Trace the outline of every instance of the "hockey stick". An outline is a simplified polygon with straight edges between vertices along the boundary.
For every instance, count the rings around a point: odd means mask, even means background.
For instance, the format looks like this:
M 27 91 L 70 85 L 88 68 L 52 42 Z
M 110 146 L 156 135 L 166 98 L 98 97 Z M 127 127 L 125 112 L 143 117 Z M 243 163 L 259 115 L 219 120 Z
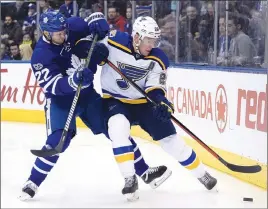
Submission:
M 231 170 L 236 172 L 245 173 L 256 173 L 261 171 L 261 169 L 262 169 L 260 165 L 249 165 L 251 166 L 236 165 L 228 162 L 221 157 L 207 145 L 198 137 L 184 125 L 172 115 L 171 118 L 173 121 L 175 123 L 180 127 L 194 139 L 204 148 L 217 159 L 224 165 Z M 148 101 L 154 105 L 158 105 L 138 86 L 138 85 L 121 72 L 121 70 L 116 67 L 113 63 L 108 60 L 107 61 L 108 65 L 112 68 L 119 74 L 121 75 L 123 79 L 124 79 L 128 82 L 144 96 Z
M 51 149 L 39 150 L 31 150 L 31 153 L 39 157 L 46 157 L 54 155 L 61 153 L 62 150 L 67 137 L 68 132 L 70 124 L 71 121 L 73 117 L 74 111 L 76 107 L 77 102 L 79 98 L 80 93 L 82 86 L 82 81 L 81 81 L 76 91 L 71 107 L 65 124 L 64 129 L 62 133 L 61 138 L 58 144 L 55 148 Z M 94 39 L 91 46 L 84 66 L 88 66 L 89 63 L 92 55 L 93 50 L 97 42 L 98 35 L 95 35 Z

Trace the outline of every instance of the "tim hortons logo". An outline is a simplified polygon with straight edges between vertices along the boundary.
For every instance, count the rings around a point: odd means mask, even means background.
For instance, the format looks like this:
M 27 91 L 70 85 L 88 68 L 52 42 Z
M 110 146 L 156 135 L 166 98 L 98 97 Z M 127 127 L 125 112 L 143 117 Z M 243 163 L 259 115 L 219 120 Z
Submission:
M 32 71 L 30 68 L 28 71 L 27 77 L 21 79 L 25 79 L 25 83 L 24 86 L 9 86 L 4 84 L 6 83 L 2 82 L 1 85 L 1 102 L 6 101 L 6 102 L 15 103 L 19 102 L 32 104 L 36 102 L 40 105 L 43 105 L 45 101 L 45 97 L 43 92 L 42 90 L 37 83 L 37 82 L 34 78 L 34 82 L 32 85 L 31 82 Z M 2 78 L 2 80 L 4 76 L 8 76 L 8 69 L 1 69 Z

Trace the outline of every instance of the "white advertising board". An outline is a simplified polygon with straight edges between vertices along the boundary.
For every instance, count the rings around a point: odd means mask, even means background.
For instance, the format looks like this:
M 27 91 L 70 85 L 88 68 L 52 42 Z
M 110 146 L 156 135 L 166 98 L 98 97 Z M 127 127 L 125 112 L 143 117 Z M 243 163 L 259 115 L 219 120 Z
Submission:
M 258 161 L 263 163 L 267 163 L 267 103 L 266 99 L 267 85 L 266 75 L 261 74 L 226 72 L 220 71 L 197 70 L 177 68 L 170 68 L 168 72 L 167 87 L 169 100 L 173 102 L 175 109 L 175 116 L 194 133 L 202 140 L 208 144 Z M 178 128 L 180 134 L 185 135 L 185 133 Z

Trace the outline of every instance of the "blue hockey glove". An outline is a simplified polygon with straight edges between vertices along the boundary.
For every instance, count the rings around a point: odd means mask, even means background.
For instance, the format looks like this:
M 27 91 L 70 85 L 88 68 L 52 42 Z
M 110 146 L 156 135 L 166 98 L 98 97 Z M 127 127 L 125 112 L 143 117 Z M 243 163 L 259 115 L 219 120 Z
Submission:
M 101 12 L 96 12 L 92 14 L 85 20 L 89 23 L 88 24 L 90 33 L 91 34 L 95 35 L 98 34 L 98 40 L 100 40 L 104 39 L 107 34 L 108 34 L 109 30 L 110 30 L 109 25 L 104 16 Z
M 104 65 L 107 61 L 108 55 L 109 57 L 109 51 L 105 44 L 101 43 L 97 43 L 94 48 L 92 56 L 92 61 L 93 59 L 95 63 L 96 61 L 96 64 L 100 65 Z
M 82 89 L 89 87 L 92 83 L 94 78 L 94 73 L 88 68 L 84 68 L 84 69 L 77 71 L 76 71 L 72 74 L 69 76 L 68 81 L 69 85 L 75 90 L 77 90 L 79 84 L 82 82 Z
M 154 117 L 161 121 L 166 122 L 170 120 L 171 116 L 174 112 L 174 107 L 172 103 L 167 100 L 162 91 L 163 90 L 156 89 L 158 90 L 154 90 L 148 93 L 148 96 L 157 103 L 157 105 L 153 107 L 153 111 Z

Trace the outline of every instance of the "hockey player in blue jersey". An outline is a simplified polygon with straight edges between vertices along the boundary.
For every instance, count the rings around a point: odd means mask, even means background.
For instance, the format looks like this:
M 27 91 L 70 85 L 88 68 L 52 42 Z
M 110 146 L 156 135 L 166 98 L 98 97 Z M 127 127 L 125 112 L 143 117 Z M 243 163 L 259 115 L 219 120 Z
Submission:
M 109 50 L 109 60 L 114 64 L 129 78 L 145 91 L 151 99 L 155 101 L 158 105 L 153 107 L 150 102 L 148 103 L 145 97 L 130 84 L 123 79 L 115 70 L 107 64 L 103 65 L 101 73 L 101 84 L 104 97 L 104 108 L 106 109 L 107 125 L 108 132 L 111 139 L 115 158 L 119 159 L 122 155 L 129 156 L 129 160 L 122 163 L 118 159 L 117 162 L 120 170 L 125 180 L 125 185 L 122 192 L 128 199 L 133 200 L 137 199 L 138 180 L 135 174 L 134 161 L 134 151 L 129 139 L 131 123 L 137 123 L 143 129 L 151 135 L 153 139 L 159 142 L 162 148 L 179 162 L 179 164 L 190 170 L 195 177 L 209 190 L 216 186 L 217 180 L 208 173 L 193 149 L 186 144 L 183 139 L 178 136 L 171 120 L 171 115 L 174 111 L 173 105 L 166 97 L 166 71 L 169 66 L 169 62 L 167 57 L 161 49 L 157 48 L 160 41 L 161 32 L 157 24 L 153 18 L 149 17 L 138 17 L 133 24 L 133 30 L 131 35 L 114 30 L 103 41 Z
M 78 17 L 73 17 L 66 19 L 61 13 L 51 12 L 41 14 L 40 21 L 40 25 L 43 35 L 39 40 L 34 50 L 31 61 L 32 68 L 37 81 L 44 91 L 46 98 L 45 112 L 46 116 L 47 139 L 45 146 L 41 149 L 50 149 L 55 147 L 59 142 L 74 96 L 76 90 L 80 81 L 82 81 L 82 88 L 75 112 L 75 116 L 80 118 L 91 131 L 95 134 L 103 133 L 108 137 L 107 131 L 105 133 L 104 122 L 102 112 L 102 99 L 99 94 L 95 91 L 92 83 L 98 64 L 107 59 L 108 51 L 104 44 L 98 42 L 94 49 L 92 57 L 89 66 L 83 67 L 79 54 L 79 48 L 75 46 L 81 38 L 90 37 L 97 33 L 100 40 L 104 38 L 107 34 L 109 29 L 108 24 L 101 13 L 92 14 L 89 19 L 89 23 Z M 56 155 L 43 158 L 39 157 L 36 159 L 30 175 L 22 190 L 22 194 L 18 197 L 22 200 L 26 200 L 35 196 L 38 188 L 45 179 L 58 160 L 60 155 Z M 153 181 L 157 178 L 162 176 L 169 170 L 164 166 L 150 168 L 145 162 L 134 140 L 130 136 L 129 140 L 131 141 L 135 154 L 136 163 L 135 164 L 136 174 L 142 177 L 145 183 L 149 183 Z M 72 139 L 76 134 L 76 129 L 75 118 L 73 118 L 70 124 L 66 142 L 64 145 L 63 152 L 67 149 Z

